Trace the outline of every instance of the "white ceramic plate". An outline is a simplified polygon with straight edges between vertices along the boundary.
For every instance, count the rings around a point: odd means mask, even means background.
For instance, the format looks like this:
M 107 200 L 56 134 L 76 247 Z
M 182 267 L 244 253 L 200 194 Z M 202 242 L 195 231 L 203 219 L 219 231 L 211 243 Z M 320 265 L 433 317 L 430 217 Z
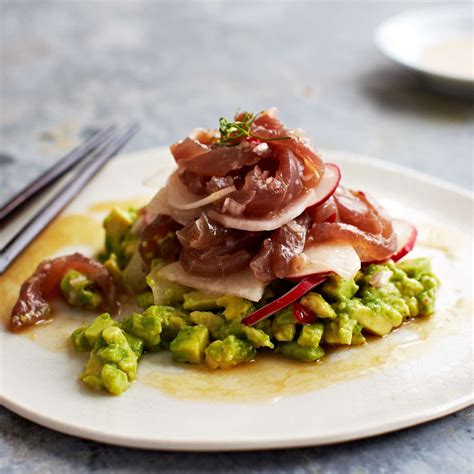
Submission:
M 423 75 L 432 86 L 446 92 L 470 94 L 474 93 L 474 65 L 473 58 L 474 20 L 471 6 L 466 6 L 433 7 L 426 9 L 405 12 L 388 19 L 378 27 L 375 33 L 375 42 L 377 46 L 387 57 L 404 66 Z M 453 56 L 453 48 L 460 48 L 464 49 L 464 55 L 457 57 Z M 459 64 L 463 58 L 467 70 L 459 71 Z M 441 57 L 448 61 L 453 61 L 448 67 L 444 61 L 440 65 Z
M 415 253 L 433 257 L 433 265 L 442 282 L 435 317 L 426 322 L 407 325 L 383 339 L 374 340 L 361 347 L 330 353 L 322 364 L 302 364 L 270 358 L 229 371 L 211 372 L 173 364 L 168 354 L 147 355 L 140 364 L 138 381 L 120 398 L 96 394 L 83 389 L 77 380 L 85 359 L 73 353 L 68 345 L 68 334 L 85 316 L 59 308 L 54 322 L 21 335 L 9 334 L 3 325 L 0 334 L 1 360 L 1 401 L 7 408 L 33 421 L 62 432 L 104 442 L 134 447 L 182 450 L 230 450 L 276 448 L 326 444 L 380 434 L 430 420 L 472 404 L 472 293 L 471 215 L 473 200 L 467 192 L 424 175 L 378 161 L 344 153 L 325 152 L 324 159 L 341 164 L 343 183 L 373 192 L 395 215 L 411 219 L 419 225 L 420 239 Z M 142 184 L 145 177 L 159 170 L 153 181 L 158 185 L 164 182 L 173 162 L 165 148 L 118 157 L 89 185 L 58 220 L 34 243 L 1 280 L 3 318 L 8 313 L 19 284 L 42 258 L 77 249 L 91 254 L 100 247 L 100 221 L 112 201 L 146 200 L 153 191 Z

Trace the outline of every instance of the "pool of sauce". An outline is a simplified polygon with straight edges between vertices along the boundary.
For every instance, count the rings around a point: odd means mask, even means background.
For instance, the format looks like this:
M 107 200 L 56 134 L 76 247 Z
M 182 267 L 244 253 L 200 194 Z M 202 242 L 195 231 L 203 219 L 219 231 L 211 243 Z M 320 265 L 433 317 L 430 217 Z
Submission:
M 460 299 L 452 307 L 441 309 L 433 317 L 416 319 L 384 338 L 370 337 L 362 346 L 329 348 L 326 357 L 318 363 L 307 364 L 289 360 L 272 353 L 259 353 L 256 361 L 225 371 L 210 371 L 203 367 L 173 364 L 169 352 L 149 355 L 143 358 L 139 366 L 138 382 L 158 389 L 168 395 L 184 399 L 202 399 L 220 401 L 253 400 L 276 400 L 283 395 L 292 395 L 320 389 L 336 383 L 363 377 L 375 373 L 409 358 L 418 357 L 447 332 L 456 330 L 455 320 L 458 312 L 472 311 L 472 301 Z M 89 208 L 90 213 L 61 216 L 53 221 L 11 266 L 0 279 L 0 291 L 3 303 L 0 307 L 0 317 L 7 326 L 11 309 L 16 300 L 21 283 L 29 276 L 43 259 L 70 252 L 75 247 L 88 248 L 90 256 L 101 248 L 103 240 L 101 221 L 94 213 L 105 211 L 116 205 L 127 207 L 143 202 L 138 200 L 99 203 Z M 24 337 L 50 351 L 65 353 L 65 357 L 74 355 L 69 339 L 72 330 L 85 322 L 93 320 L 94 314 L 73 309 L 57 301 L 53 306 L 53 317 L 51 321 L 20 332 L 19 336 Z M 449 234 L 445 239 L 436 234 L 432 248 L 446 253 L 447 258 L 453 258 L 449 251 Z M 429 239 L 424 238 L 423 245 L 429 247 Z

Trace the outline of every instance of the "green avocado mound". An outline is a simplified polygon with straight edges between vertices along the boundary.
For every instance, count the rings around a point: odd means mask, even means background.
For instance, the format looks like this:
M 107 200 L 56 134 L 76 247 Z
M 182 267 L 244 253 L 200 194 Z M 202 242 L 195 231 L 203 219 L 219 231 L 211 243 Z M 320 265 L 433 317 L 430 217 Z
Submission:
M 138 360 L 146 352 L 170 351 L 173 360 L 179 363 L 204 364 L 210 369 L 226 369 L 254 360 L 259 350 L 274 351 L 286 357 L 304 362 L 319 361 L 325 354 L 324 348 L 333 345 L 357 345 L 365 343 L 367 334 L 384 336 L 409 319 L 431 315 L 434 310 L 438 279 L 432 274 L 429 259 L 417 258 L 396 263 L 371 264 L 362 269 L 353 280 L 344 280 L 336 276 L 327 279 L 320 287 L 301 298 L 299 303 L 315 315 L 310 323 L 302 323 L 293 315 L 295 308 L 291 305 L 251 327 L 242 324 L 242 318 L 287 291 L 285 282 L 274 283 L 258 304 L 231 295 L 215 296 L 174 284 L 167 286 L 165 281 L 154 279 L 152 271 L 147 281 L 153 291 L 141 294 L 138 301 L 145 310 L 141 313 L 133 313 L 118 321 L 105 314 L 100 315 L 89 325 L 76 329 L 71 337 L 74 346 L 78 352 L 90 351 L 90 357 L 80 378 L 87 387 L 118 395 L 125 391 L 136 378 Z M 94 292 L 78 276 L 68 274 L 63 281 L 63 292 L 76 304 L 94 306 Z

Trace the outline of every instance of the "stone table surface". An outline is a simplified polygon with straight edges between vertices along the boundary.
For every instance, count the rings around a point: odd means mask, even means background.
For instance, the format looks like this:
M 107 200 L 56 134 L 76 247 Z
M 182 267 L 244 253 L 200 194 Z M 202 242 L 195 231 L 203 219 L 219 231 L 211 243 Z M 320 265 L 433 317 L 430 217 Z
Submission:
M 441 3 L 417 2 L 205 1 L 104 1 L 2 0 L 0 7 L 0 204 L 8 199 L 90 131 L 111 120 L 122 124 L 135 118 L 143 125 L 140 133 L 127 148 L 139 149 L 173 142 L 196 126 L 215 126 L 218 116 L 231 114 L 240 107 L 256 111 L 276 104 L 284 121 L 307 130 L 317 146 L 366 154 L 411 167 L 472 190 L 473 103 L 432 94 L 417 78 L 395 66 L 377 52 L 373 44 L 373 29 L 388 16 L 410 8 L 427 8 Z M 151 452 L 113 447 L 62 435 L 35 425 L 0 407 L 0 472 L 62 473 L 73 472 L 230 472 L 359 473 L 376 472 L 399 473 L 450 473 L 473 472 L 473 408 L 420 426 L 371 439 L 327 447 L 261 452 L 206 454 Z

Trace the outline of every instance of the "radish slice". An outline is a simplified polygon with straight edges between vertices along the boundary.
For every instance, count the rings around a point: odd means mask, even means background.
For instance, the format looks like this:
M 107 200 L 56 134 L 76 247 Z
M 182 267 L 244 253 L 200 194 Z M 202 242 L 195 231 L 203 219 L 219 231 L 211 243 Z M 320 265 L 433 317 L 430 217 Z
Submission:
M 294 279 L 310 275 L 332 272 L 338 275 L 342 278 L 347 280 L 353 278 L 357 273 L 361 267 L 361 262 L 359 256 L 350 244 L 340 243 L 325 243 L 307 247 L 301 255 L 297 259 L 297 263 L 294 269 L 286 278 Z
M 220 213 L 212 209 L 206 211 L 209 217 L 225 226 L 225 227 L 249 231 L 269 231 L 274 230 L 286 224 L 301 214 L 308 207 L 321 204 L 327 200 L 334 192 L 339 184 L 341 176 L 339 166 L 332 164 L 325 164 L 325 171 L 322 179 L 318 185 L 314 188 L 309 190 L 271 218 L 263 219 L 252 219 L 239 217 L 235 217 Z
M 167 184 L 168 192 L 168 202 L 171 207 L 178 210 L 190 210 L 202 207 L 212 203 L 228 195 L 236 190 L 235 186 L 230 186 L 215 192 L 203 198 L 191 192 L 188 188 L 179 178 L 179 177 L 175 171 L 170 177 Z
M 417 230 L 415 226 L 409 222 L 401 219 L 393 219 L 393 223 L 394 229 L 397 235 L 397 248 L 395 252 L 390 258 L 395 262 L 399 260 L 407 254 L 413 249 L 416 242 L 417 234 Z
M 218 295 L 233 295 L 253 301 L 257 302 L 262 298 L 265 286 L 263 282 L 257 279 L 251 270 L 247 268 L 237 273 L 218 278 L 205 278 L 192 275 L 185 271 L 180 262 L 174 262 L 159 270 L 157 275 L 173 282 L 177 283 L 206 292 Z
M 242 323 L 249 326 L 257 323 L 267 318 L 282 309 L 288 306 L 303 296 L 312 289 L 322 283 L 326 279 L 326 275 L 311 275 L 301 281 L 285 294 L 263 307 L 243 318 Z

